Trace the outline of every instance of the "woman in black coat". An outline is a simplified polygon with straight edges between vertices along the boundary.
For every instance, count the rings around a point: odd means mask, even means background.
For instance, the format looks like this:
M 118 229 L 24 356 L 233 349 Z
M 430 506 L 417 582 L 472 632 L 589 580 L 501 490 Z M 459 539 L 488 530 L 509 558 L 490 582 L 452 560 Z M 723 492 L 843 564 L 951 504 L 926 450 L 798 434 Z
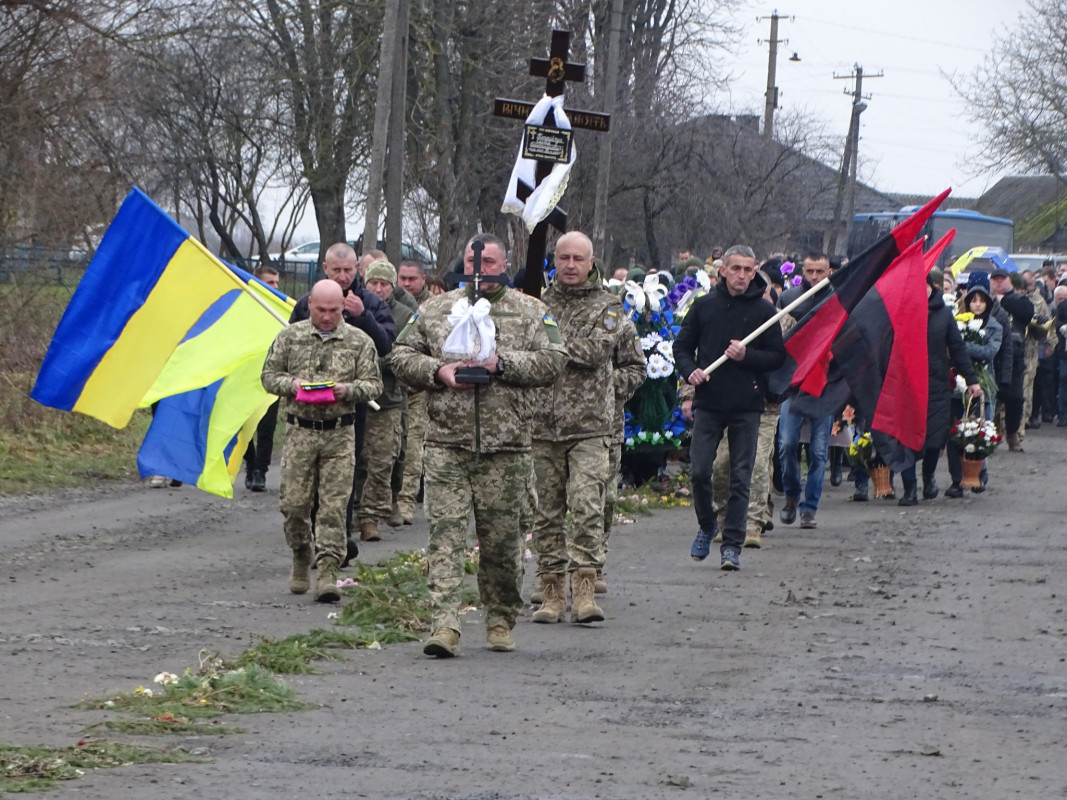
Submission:
M 927 276 L 928 302 L 928 405 L 926 435 L 922 457 L 923 498 L 934 499 L 939 491 L 934 477 L 941 449 L 945 447 L 952 422 L 952 398 L 956 387 L 951 375 L 951 368 L 964 378 L 971 396 L 982 396 L 976 373 L 957 325 L 952 308 L 946 305 L 942 292 L 943 277 L 939 269 L 933 268 Z M 917 504 L 917 483 L 915 466 L 901 473 L 905 493 L 897 504 L 907 506 Z

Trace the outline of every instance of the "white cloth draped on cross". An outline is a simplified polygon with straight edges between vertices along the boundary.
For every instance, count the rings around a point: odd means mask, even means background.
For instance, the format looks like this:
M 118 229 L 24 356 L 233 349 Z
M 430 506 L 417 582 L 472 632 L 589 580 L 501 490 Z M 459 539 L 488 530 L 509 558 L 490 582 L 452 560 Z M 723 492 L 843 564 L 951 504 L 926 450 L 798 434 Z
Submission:
M 453 304 L 448 320 L 453 327 L 443 346 L 444 357 L 462 360 L 470 359 L 477 363 L 486 361 L 495 349 L 495 325 L 490 316 L 491 304 L 486 298 L 481 298 L 472 306 L 465 296 Z
M 522 217 L 528 230 L 532 232 L 535 226 L 550 214 L 566 190 L 570 171 L 576 159 L 575 147 L 571 146 L 569 162 L 555 164 L 547 177 L 538 184 L 535 179 L 537 160 L 524 158 L 521 145 L 519 154 L 511 175 L 502 209 L 503 213 L 511 213 Z M 545 95 L 534 107 L 525 123 L 529 125 L 543 125 L 549 114 L 552 114 L 556 127 L 562 130 L 571 130 L 571 124 L 563 108 L 564 96 L 552 97 Z M 517 192 L 520 181 L 533 189 L 531 195 L 524 201 L 519 199 Z

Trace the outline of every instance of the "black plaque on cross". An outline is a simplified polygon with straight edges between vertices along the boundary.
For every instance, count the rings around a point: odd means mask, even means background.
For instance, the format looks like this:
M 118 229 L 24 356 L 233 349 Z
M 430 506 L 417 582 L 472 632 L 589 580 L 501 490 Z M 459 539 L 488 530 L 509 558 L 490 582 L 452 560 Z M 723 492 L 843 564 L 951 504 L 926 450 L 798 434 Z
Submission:
M 557 97 L 564 93 L 566 81 L 583 82 L 585 75 L 585 65 L 568 62 L 570 31 L 553 30 L 549 58 L 530 58 L 530 75 L 546 78 L 545 95 Z M 549 225 L 564 233 L 567 228 L 566 212 L 557 207 L 543 220 L 536 225 L 530 235 L 526 259 L 526 271 L 523 292 L 540 298 L 543 281 L 543 271 Z M 605 132 L 609 130 L 611 115 L 577 109 L 563 108 L 573 127 Z M 535 181 L 537 185 L 549 175 L 563 145 L 560 137 L 555 153 L 548 145 L 552 132 L 543 129 L 540 135 L 545 146 L 542 153 L 530 153 L 536 162 Z M 535 104 L 497 97 L 493 115 L 526 120 Z M 519 199 L 526 201 L 536 187 L 520 183 L 516 192 Z M 553 117 L 549 115 L 539 128 L 555 129 Z M 571 140 L 567 137 L 568 153 Z

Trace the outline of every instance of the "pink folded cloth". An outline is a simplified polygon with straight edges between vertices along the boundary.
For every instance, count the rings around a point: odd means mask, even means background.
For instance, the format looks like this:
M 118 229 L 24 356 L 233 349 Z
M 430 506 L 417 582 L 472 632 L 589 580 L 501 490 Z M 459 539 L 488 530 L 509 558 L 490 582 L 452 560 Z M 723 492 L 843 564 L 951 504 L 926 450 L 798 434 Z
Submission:
M 329 387 L 313 389 L 307 389 L 300 387 L 295 398 L 299 402 L 314 404 L 331 404 L 336 402 L 333 387 Z

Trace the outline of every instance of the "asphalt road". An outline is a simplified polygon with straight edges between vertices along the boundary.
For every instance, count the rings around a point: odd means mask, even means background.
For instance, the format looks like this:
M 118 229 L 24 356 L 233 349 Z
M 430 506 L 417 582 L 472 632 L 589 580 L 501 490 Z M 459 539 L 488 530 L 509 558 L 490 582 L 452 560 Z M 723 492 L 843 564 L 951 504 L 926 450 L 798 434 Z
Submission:
M 983 495 L 930 501 L 906 510 L 887 500 L 852 504 L 850 487 L 826 488 L 815 532 L 777 526 L 761 551 L 744 551 L 740 573 L 724 573 L 687 555 L 695 524 L 690 509 L 663 511 L 618 529 L 612 540 L 605 622 L 592 626 L 519 624 L 514 654 L 488 653 L 478 612 L 466 617 L 461 658 L 436 662 L 413 643 L 351 653 L 319 675 L 286 678 L 314 710 L 229 720 L 248 729 L 241 735 L 164 740 L 209 753 L 208 764 L 129 766 L 87 774 L 40 797 L 123 798 L 417 798 L 494 799 L 720 797 L 771 798 L 1067 798 L 1067 675 L 1064 453 L 1067 430 L 1046 427 L 1028 436 L 1025 454 L 1000 453 L 992 460 L 990 489 Z M 37 498 L 0 498 L 0 740 L 17 744 L 71 744 L 102 714 L 71 709 L 78 699 L 150 685 L 154 675 L 194 665 L 202 648 L 236 654 L 260 635 L 282 636 L 328 625 L 328 608 L 286 591 L 288 560 L 281 532 L 274 470 L 264 496 L 244 491 L 228 502 L 189 488 L 154 490 L 130 484 Z M 363 559 L 426 544 L 422 519 L 364 548 Z

